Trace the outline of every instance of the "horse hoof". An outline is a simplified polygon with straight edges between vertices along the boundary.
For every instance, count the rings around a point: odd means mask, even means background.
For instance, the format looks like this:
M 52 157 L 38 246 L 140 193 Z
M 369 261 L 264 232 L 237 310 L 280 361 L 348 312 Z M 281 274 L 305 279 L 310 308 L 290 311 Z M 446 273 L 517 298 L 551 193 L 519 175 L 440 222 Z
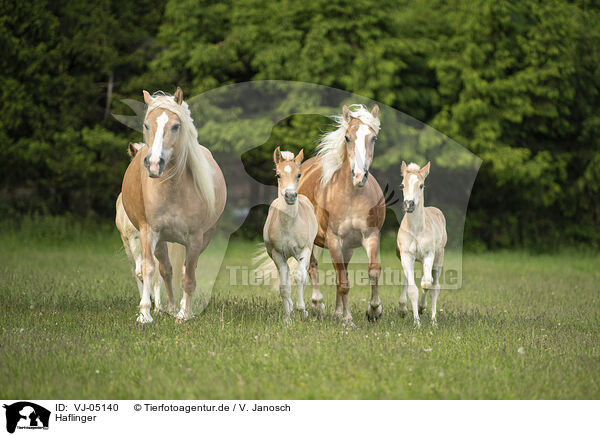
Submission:
M 191 315 L 184 314 L 186 313 L 182 311 L 180 311 L 176 316 L 175 322 L 178 324 L 180 324 L 184 322 L 189 320 L 191 317 Z
M 419 306 L 418 309 L 418 313 L 421 315 L 425 312 L 426 308 L 425 306 Z
M 320 317 L 324 316 L 326 312 L 324 303 L 322 302 L 318 302 L 312 304 L 311 310 L 315 316 Z
M 136 321 L 141 324 L 146 324 L 154 322 L 150 314 L 144 314 L 140 313 L 137 318 Z
M 308 311 L 303 308 L 301 309 L 296 309 L 299 315 L 299 316 L 302 320 L 306 320 L 308 317 Z
M 399 312 L 399 316 L 402 318 L 405 318 L 407 316 L 408 312 L 407 308 L 400 308 Z
M 370 305 L 369 307 L 366 311 L 366 316 L 368 321 L 371 322 L 375 322 L 379 320 L 381 318 L 382 314 L 382 306 L 380 305 L 375 309 L 373 309 Z

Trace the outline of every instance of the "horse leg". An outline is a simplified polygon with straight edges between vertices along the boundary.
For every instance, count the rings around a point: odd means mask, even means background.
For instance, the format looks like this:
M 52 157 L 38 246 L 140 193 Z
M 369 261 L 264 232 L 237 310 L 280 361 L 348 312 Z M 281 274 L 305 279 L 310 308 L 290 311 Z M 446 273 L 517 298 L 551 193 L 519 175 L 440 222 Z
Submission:
M 304 299 L 304 289 L 307 282 L 307 271 L 311 256 L 311 250 L 309 247 L 305 247 L 298 258 L 298 264 L 296 269 L 294 272 L 294 278 L 296 283 L 297 293 L 296 310 L 299 311 L 302 317 L 306 319 L 307 313 L 305 308 Z
M 404 318 L 408 314 L 407 305 L 407 297 L 408 283 L 408 279 L 406 275 L 404 274 L 405 278 L 402 285 L 402 289 L 401 294 L 399 300 L 399 313 L 400 317 Z
M 438 295 L 439 297 L 440 289 L 439 279 L 441 275 L 444 255 L 444 250 L 442 249 L 436 254 L 432 270 L 433 280 L 433 285 L 431 289 L 432 307 L 432 322 L 433 326 L 437 326 L 436 311 L 436 306 Z
M 127 257 L 130 262 L 131 270 L 138 288 L 140 299 L 142 298 L 143 291 L 141 266 L 142 264 L 142 259 L 141 252 L 139 244 L 139 238 L 133 238 L 128 239 L 121 235 Z
M 199 241 L 191 241 L 186 248 L 185 270 L 183 275 L 182 282 L 184 294 L 180 303 L 180 310 L 176 316 L 178 322 L 182 322 L 188 320 L 193 316 L 192 309 L 192 299 L 196 284 L 196 269 L 199 256 L 201 254 L 203 246 L 203 238 L 201 237 Z
M 318 282 L 318 262 L 320 259 L 323 250 L 324 249 L 314 244 L 312 251 L 310 259 L 309 267 L 308 271 L 311 278 L 312 286 L 312 294 L 311 298 L 312 304 L 312 310 L 316 315 L 321 316 L 325 314 L 325 306 L 323 302 L 323 296 L 320 290 L 320 286 Z
M 416 327 L 420 327 L 420 320 L 417 307 L 418 293 L 418 289 L 415 282 L 414 277 L 414 267 L 415 257 L 407 253 L 401 253 L 401 257 L 402 265 L 405 276 L 407 279 L 407 292 L 410 299 L 413 312 L 414 323 Z
M 157 247 L 155 255 L 159 261 L 159 265 L 160 275 L 164 282 L 168 300 L 168 305 L 167 309 L 168 313 L 174 313 L 174 306 L 172 284 L 172 266 L 169 258 L 167 244 L 166 242 L 162 242 L 157 245 Z M 160 279 L 156 278 L 158 288 L 155 292 L 155 310 L 160 310 Z
M 375 231 L 375 233 L 366 238 L 363 239 L 363 246 L 367 253 L 369 260 L 369 265 L 368 270 L 371 288 L 371 300 L 366 312 L 367 319 L 370 321 L 376 321 L 381 317 L 382 311 L 381 301 L 378 294 L 378 282 L 381 272 L 381 266 L 379 260 L 379 233 Z
M 149 226 L 145 225 L 140 230 L 140 237 L 141 251 L 143 259 L 142 269 L 143 277 L 143 290 L 140 305 L 140 313 L 137 319 L 138 322 L 143 323 L 151 323 L 153 320 L 150 314 L 151 302 L 150 296 L 151 290 L 152 277 L 155 271 L 155 261 L 154 254 L 158 239 L 158 235 L 151 230 Z
M 286 259 L 278 251 L 274 250 L 272 252 L 272 258 L 276 265 L 279 273 L 279 288 L 284 310 L 284 323 L 287 325 L 291 324 L 291 319 L 293 308 L 293 303 L 291 297 L 291 285 L 289 279 L 289 272 L 290 270 Z
M 161 310 L 161 274 L 160 276 L 161 265 L 157 258 L 157 262 L 159 267 L 155 269 L 155 272 L 152 278 L 152 284 L 154 299 L 154 312 L 158 314 Z
M 431 289 L 432 309 L 432 325 L 437 328 L 436 311 L 436 307 L 437 299 L 439 295 L 440 291 L 440 287 L 439 280 L 441 274 L 442 268 L 440 267 L 433 267 L 433 278 L 434 282 Z
M 354 249 L 349 248 L 345 248 L 343 251 L 343 270 L 342 283 L 346 283 L 345 289 L 345 293 L 342 293 L 342 300 L 344 311 L 344 315 L 342 319 L 345 324 L 351 327 L 354 327 L 349 307 L 349 291 L 350 289 L 348 277 L 348 265 L 352 257 Z
M 426 307 L 426 294 L 431 288 L 433 284 L 432 269 L 435 256 L 431 253 L 424 256 L 423 261 L 423 276 L 421 282 L 422 293 L 421 298 L 419 302 L 419 314 L 424 314 Z
M 331 258 L 336 272 L 336 282 L 337 286 L 336 301 L 336 307 L 334 313 L 334 317 L 340 319 L 345 323 L 351 326 L 353 325 L 352 318 L 349 308 L 348 300 L 349 288 L 349 284 L 347 272 L 347 266 L 352 254 L 352 250 L 349 250 L 345 253 L 342 247 L 341 241 L 335 236 L 331 235 L 328 239 Z

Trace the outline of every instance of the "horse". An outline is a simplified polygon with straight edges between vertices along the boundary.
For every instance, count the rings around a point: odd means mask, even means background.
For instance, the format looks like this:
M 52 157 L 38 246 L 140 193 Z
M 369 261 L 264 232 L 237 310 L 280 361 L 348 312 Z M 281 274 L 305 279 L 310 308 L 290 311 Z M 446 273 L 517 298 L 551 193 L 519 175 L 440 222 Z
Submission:
M 396 253 L 401 261 L 405 279 L 399 303 L 401 316 L 407 316 L 407 292 L 411 302 L 415 326 L 420 328 L 420 321 L 419 314 L 424 313 L 426 306 L 426 294 L 429 289 L 431 293 L 432 307 L 432 325 L 437 327 L 436 312 L 436 304 L 440 289 L 439 279 L 441 274 L 443 263 L 445 246 L 447 242 L 446 222 L 443 214 L 437 207 L 424 207 L 424 182 L 430 171 L 430 161 L 422 168 L 412 162 L 408 167 L 404 161 L 400 164 L 403 178 L 402 188 L 404 197 L 404 208 L 406 212 L 402 220 L 397 236 Z M 414 267 L 415 259 L 423 263 L 423 274 L 421 285 L 423 292 L 417 308 L 418 292 L 414 277 Z
M 318 223 L 318 230 L 310 262 L 309 273 L 313 284 L 312 305 L 313 310 L 324 313 L 323 297 L 318 285 L 318 260 L 323 248 L 328 248 L 336 273 L 337 290 L 334 316 L 349 325 L 353 325 L 348 300 L 349 288 L 347 266 L 351 259 L 354 249 L 362 245 L 367 253 L 369 261 L 368 271 L 371 285 L 371 299 L 366 312 L 368 320 L 373 321 L 381 317 L 382 307 L 378 292 L 378 282 L 381 270 L 379 259 L 379 248 L 380 230 L 385 219 L 385 199 L 379 184 L 369 171 L 374 155 L 374 146 L 380 129 L 379 108 L 376 104 L 370 112 L 362 105 L 343 105 L 342 116 L 334 116 L 336 129 L 322 136 L 316 156 L 304 162 L 301 167 L 302 177 L 300 181 L 298 192 L 306 196 L 313 204 Z
M 279 278 L 280 294 L 283 302 L 286 324 L 290 324 L 293 306 L 289 278 L 290 268 L 287 261 L 291 258 L 297 259 L 298 264 L 294 271 L 294 277 L 297 288 L 297 295 L 296 308 L 303 317 L 307 316 L 304 301 L 304 288 L 307 281 L 307 271 L 318 226 L 312 203 L 303 195 L 298 193 L 298 184 L 301 177 L 300 166 L 304 156 L 303 150 L 295 157 L 293 153 L 286 151 L 281 151 L 278 146 L 274 153 L 275 170 L 278 184 L 278 197 L 271 203 L 263 231 L 263 236 L 267 253 L 277 267 Z
M 166 242 L 173 242 L 185 246 L 185 266 L 182 281 L 184 292 L 176 318 L 181 322 L 192 318 L 192 297 L 196 284 L 195 272 L 199 256 L 207 247 L 215 231 L 216 225 L 225 207 L 227 192 L 225 181 L 221 170 L 209 150 L 198 143 L 197 134 L 188 105 L 183 99 L 183 94 L 179 86 L 173 96 L 158 92 L 151 96 L 147 91 L 143 91 L 144 101 L 148 105 L 143 125 L 144 142 L 149 145 L 138 152 L 126 170 L 122 185 L 123 205 L 128 217 L 139 232 L 142 255 L 143 291 L 137 321 L 141 323 L 153 322 L 150 313 L 150 286 L 155 267 L 154 256 L 158 259 L 160 272 L 168 295 L 172 292 L 172 268 Z
M 139 291 L 140 298 L 142 298 L 143 289 L 142 280 L 142 256 L 140 242 L 140 233 L 131 222 L 127 216 L 122 201 L 122 195 L 120 192 L 116 201 L 116 213 L 115 224 L 119 231 L 127 257 L 131 265 L 131 270 Z M 154 310 L 157 314 L 161 309 L 161 298 L 160 294 L 162 281 L 157 268 L 152 278 L 152 288 L 154 292 Z M 142 143 L 134 143 L 130 142 L 128 146 L 128 153 L 131 158 L 146 144 Z M 170 312 L 174 309 L 173 298 L 173 294 L 168 294 L 168 311 Z

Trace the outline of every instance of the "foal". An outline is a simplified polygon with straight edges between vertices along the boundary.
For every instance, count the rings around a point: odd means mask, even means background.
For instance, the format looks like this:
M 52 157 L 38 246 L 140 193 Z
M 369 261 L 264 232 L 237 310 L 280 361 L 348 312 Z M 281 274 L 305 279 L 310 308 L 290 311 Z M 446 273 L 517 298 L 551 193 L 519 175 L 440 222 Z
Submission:
M 431 290 L 432 308 L 432 324 L 436 327 L 436 303 L 440 290 L 439 279 L 441 274 L 444 256 L 444 251 L 447 240 L 446 225 L 444 214 L 436 207 L 424 207 L 424 180 L 428 176 L 430 168 L 429 162 L 422 169 L 413 163 L 407 166 L 403 160 L 401 168 L 403 179 L 404 206 L 406 213 L 403 218 L 398 232 L 396 252 L 402 263 L 404 274 L 406 278 L 400 298 L 400 314 L 404 317 L 407 313 L 407 291 L 411 302 L 415 325 L 420 328 L 420 321 L 419 314 L 423 313 L 426 307 L 426 291 Z M 423 292 L 417 308 L 418 292 L 414 277 L 414 266 L 415 260 L 421 261 L 423 265 L 423 274 L 421 285 Z
M 271 203 L 263 231 L 263 235 L 267 252 L 277 267 L 279 273 L 280 293 L 284 307 L 286 324 L 290 323 L 293 306 L 291 295 L 288 260 L 293 257 L 298 261 L 298 265 L 294 272 L 294 277 L 297 288 L 296 309 L 306 316 L 303 294 L 305 285 L 307 281 L 307 273 L 314 241 L 317 233 L 318 226 L 313 207 L 308 198 L 303 195 L 298 195 L 298 184 L 301 176 L 300 165 L 303 159 L 303 149 L 295 158 L 293 153 L 285 151 L 281 152 L 278 146 L 274 153 L 274 159 L 278 184 L 278 198 Z
M 143 293 L 142 256 L 140 241 L 140 234 L 128 217 L 123 206 L 122 199 L 122 194 L 120 193 L 116 202 L 116 214 L 115 223 L 120 233 L 124 248 L 131 265 L 133 275 L 137 285 L 141 299 Z M 162 280 L 157 268 L 152 277 L 152 285 L 154 296 L 154 309 L 155 313 L 161 311 L 161 300 L 160 293 Z M 143 143 L 130 143 L 128 147 L 128 154 L 132 159 L 145 144 Z M 173 295 L 168 293 L 168 297 L 169 303 L 168 310 L 172 311 L 174 307 L 173 300 Z

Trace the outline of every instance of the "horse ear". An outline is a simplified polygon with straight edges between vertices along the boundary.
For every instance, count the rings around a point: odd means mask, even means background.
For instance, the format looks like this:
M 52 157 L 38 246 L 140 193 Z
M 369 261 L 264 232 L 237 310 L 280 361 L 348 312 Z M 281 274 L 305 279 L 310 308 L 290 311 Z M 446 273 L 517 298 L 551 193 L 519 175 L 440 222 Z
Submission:
M 129 142 L 128 147 L 128 153 L 131 158 L 135 157 L 136 154 L 138 150 L 132 142 Z
M 302 162 L 304 158 L 304 153 L 302 148 L 296 157 L 295 160 L 298 165 L 300 165 Z
M 274 154 L 274 160 L 275 164 L 279 164 L 279 163 L 281 160 L 281 155 L 280 148 L 279 146 L 275 149 Z
M 342 110 L 343 118 L 347 123 L 349 123 L 351 119 L 351 116 L 350 111 L 347 105 L 344 105 Z
M 405 161 L 402 161 L 401 166 L 401 171 L 403 178 L 406 174 L 407 170 L 407 166 Z
M 376 118 L 378 118 L 380 110 L 378 105 L 376 104 L 375 104 L 371 111 L 371 115 Z
M 183 94 L 182 89 L 178 86 L 176 91 L 174 95 L 174 99 L 177 104 L 181 105 L 183 101 Z
M 148 105 L 150 105 L 151 104 L 153 99 L 152 98 L 150 94 L 145 90 L 143 90 L 143 94 L 145 103 Z
M 419 171 L 423 179 L 427 177 L 430 171 L 430 162 L 429 162 Z

